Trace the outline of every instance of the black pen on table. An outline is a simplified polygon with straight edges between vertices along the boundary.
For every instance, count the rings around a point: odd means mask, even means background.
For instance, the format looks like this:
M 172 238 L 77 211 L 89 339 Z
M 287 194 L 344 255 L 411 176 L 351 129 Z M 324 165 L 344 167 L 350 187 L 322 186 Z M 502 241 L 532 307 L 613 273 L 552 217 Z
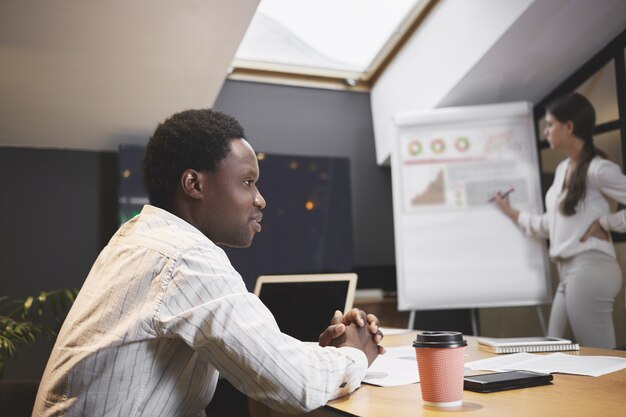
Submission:
M 505 198 L 515 190 L 514 188 L 510 188 L 510 189 L 502 193 L 500 192 L 497 193 L 500 198 Z M 495 196 L 487 200 L 490 202 L 494 202 L 495 200 Z

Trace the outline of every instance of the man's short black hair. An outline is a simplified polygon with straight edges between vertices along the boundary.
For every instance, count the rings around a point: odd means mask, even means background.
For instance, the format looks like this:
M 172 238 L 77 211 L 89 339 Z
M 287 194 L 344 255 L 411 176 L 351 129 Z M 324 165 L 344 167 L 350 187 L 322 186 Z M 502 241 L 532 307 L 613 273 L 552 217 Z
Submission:
M 151 205 L 170 210 L 173 200 L 182 172 L 187 169 L 192 169 L 200 171 L 214 172 L 218 169 L 220 161 L 227 156 L 231 149 L 231 140 L 241 138 L 245 139 L 245 133 L 238 121 L 229 115 L 208 109 L 188 110 L 173 115 L 158 126 L 148 143 L 142 165 L 145 185 Z

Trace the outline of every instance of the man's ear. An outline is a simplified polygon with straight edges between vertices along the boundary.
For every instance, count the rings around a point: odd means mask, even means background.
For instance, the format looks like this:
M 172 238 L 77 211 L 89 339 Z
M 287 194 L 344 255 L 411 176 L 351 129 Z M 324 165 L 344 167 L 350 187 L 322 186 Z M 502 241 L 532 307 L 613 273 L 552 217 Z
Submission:
M 181 186 L 183 193 L 194 199 L 198 199 L 202 198 L 202 189 L 203 185 L 202 181 L 203 177 L 198 171 L 191 169 L 186 169 L 181 175 Z

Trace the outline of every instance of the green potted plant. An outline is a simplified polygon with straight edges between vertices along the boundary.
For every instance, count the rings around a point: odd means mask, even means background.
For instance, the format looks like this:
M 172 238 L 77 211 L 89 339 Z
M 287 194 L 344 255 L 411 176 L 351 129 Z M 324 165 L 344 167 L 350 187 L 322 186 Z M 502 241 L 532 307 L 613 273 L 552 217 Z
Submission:
M 58 328 L 64 319 L 79 290 L 73 289 L 59 289 L 50 291 L 43 291 L 35 296 L 29 296 L 23 299 L 12 300 L 7 296 L 0 296 L 0 378 L 2 378 L 8 360 L 17 354 L 19 350 L 32 345 L 40 336 L 55 337 Z M 50 320 L 44 321 L 51 314 L 57 327 L 47 324 Z

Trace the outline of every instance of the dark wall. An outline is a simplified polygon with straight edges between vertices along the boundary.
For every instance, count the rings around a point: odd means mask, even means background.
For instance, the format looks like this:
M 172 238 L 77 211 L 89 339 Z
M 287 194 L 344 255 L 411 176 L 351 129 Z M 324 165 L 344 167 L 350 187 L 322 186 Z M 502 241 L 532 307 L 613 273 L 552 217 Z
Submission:
M 395 265 L 390 168 L 377 167 L 369 93 L 336 91 L 274 85 L 237 81 L 226 81 L 213 107 L 232 115 L 242 123 L 251 144 L 258 151 L 281 154 L 346 157 L 350 159 L 351 193 L 353 225 L 354 263 L 357 268 Z M 380 277 L 387 286 L 390 279 L 395 288 L 395 275 Z
M 62 288 L 80 288 L 96 256 L 117 228 L 117 154 L 112 152 L 95 152 L 60 150 L 8 148 L 0 147 L 0 295 L 9 295 L 16 298 L 37 294 L 41 291 Z M 34 349 L 24 350 L 17 359 L 8 363 L 5 378 L 38 378 L 43 371 L 51 346 L 51 341 L 43 339 Z
M 98 253 L 117 228 L 116 205 L 117 181 L 117 154 L 112 152 L 98 152 L 9 148 L 0 147 L 0 269 L 2 273 L 0 293 L 21 296 L 44 290 L 62 287 L 80 287 Z

